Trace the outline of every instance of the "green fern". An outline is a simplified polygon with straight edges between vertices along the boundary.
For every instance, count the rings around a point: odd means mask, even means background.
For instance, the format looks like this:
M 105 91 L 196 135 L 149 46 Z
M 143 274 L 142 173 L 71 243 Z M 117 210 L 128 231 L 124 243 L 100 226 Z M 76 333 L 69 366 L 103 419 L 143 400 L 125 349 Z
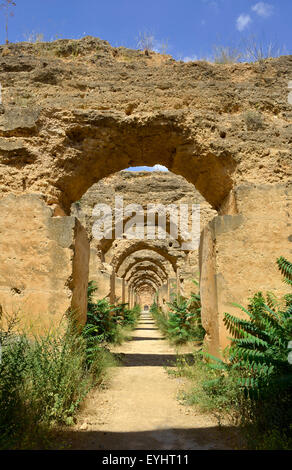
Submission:
M 237 305 L 248 317 L 248 319 L 241 319 L 226 312 L 224 318 L 224 324 L 232 336 L 232 342 L 228 350 L 229 363 L 227 369 L 237 371 L 239 376 L 238 383 L 249 397 L 254 398 L 267 393 L 272 393 L 280 389 L 286 389 L 292 386 L 292 367 L 288 361 L 288 344 L 292 337 L 292 308 L 291 295 L 285 296 L 285 308 L 280 307 L 281 303 L 271 294 L 267 294 L 266 299 L 260 291 L 250 301 L 248 308 Z M 282 257 L 276 261 L 281 272 L 285 277 L 284 281 L 292 286 L 292 264 Z
M 288 285 L 292 285 L 292 263 L 287 260 L 283 257 L 280 257 L 277 261 L 278 266 L 281 272 L 285 277 L 284 278 L 284 282 L 288 284 Z

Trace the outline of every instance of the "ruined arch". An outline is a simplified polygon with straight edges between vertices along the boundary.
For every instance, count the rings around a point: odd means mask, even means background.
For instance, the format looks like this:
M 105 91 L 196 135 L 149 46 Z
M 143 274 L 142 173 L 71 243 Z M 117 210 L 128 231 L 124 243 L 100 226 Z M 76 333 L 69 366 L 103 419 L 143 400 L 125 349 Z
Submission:
M 151 279 L 156 282 L 156 284 L 160 286 L 163 284 L 163 280 L 159 275 L 154 272 L 149 270 L 150 271 L 145 271 L 136 273 L 132 276 L 130 280 L 129 279 L 130 284 L 135 284 L 136 281 L 138 281 L 146 279 Z
M 139 250 L 135 251 L 130 255 L 121 263 L 119 268 L 116 272 L 118 276 L 124 277 L 127 273 L 129 269 L 136 264 L 143 261 L 153 263 L 161 268 L 166 274 L 171 275 L 175 275 L 175 271 L 173 270 L 173 266 L 170 261 L 166 259 L 164 255 L 162 255 L 151 249 L 147 249 L 143 250 Z
M 129 286 L 131 287 L 136 286 L 137 283 L 144 281 L 150 281 L 157 286 L 157 287 L 162 285 L 162 282 L 158 275 L 153 275 L 153 273 L 146 273 L 144 274 L 139 274 L 133 277 L 129 280 Z
M 136 260 L 128 264 L 128 266 L 120 273 L 121 277 L 126 278 L 129 271 L 131 271 L 132 268 L 141 263 L 149 263 L 149 265 L 154 265 L 158 268 L 163 272 L 165 276 L 167 276 L 167 272 L 165 268 L 161 262 L 156 259 L 157 260 L 155 260 L 149 257 L 147 257 L 140 260 Z
M 88 188 L 101 179 L 113 173 L 132 166 L 146 165 L 151 166 L 157 163 L 165 166 L 174 173 L 184 176 L 189 182 L 193 183 L 201 194 L 213 207 L 218 209 L 234 185 L 233 176 L 236 166 L 235 160 L 229 151 L 212 151 L 207 142 L 198 141 L 189 131 L 185 125 L 183 116 L 179 116 L 175 113 L 162 116 L 158 114 L 151 117 L 138 119 L 130 116 L 126 119 L 118 114 L 110 116 L 101 112 L 82 113 L 72 111 L 71 124 L 66 126 L 62 154 L 57 155 L 52 172 L 52 180 L 57 192 L 59 201 L 66 210 L 86 192 Z
M 87 188 L 107 175 L 130 166 L 161 164 L 190 181 L 219 213 L 202 234 L 200 252 L 202 310 L 207 333 L 207 343 L 213 352 L 226 346 L 226 334 L 222 321 L 224 313 L 234 301 L 244 304 L 254 290 L 268 291 L 272 285 L 278 294 L 284 291 L 273 261 L 280 255 L 289 258 L 291 250 L 291 149 L 289 145 L 289 117 L 291 110 L 288 100 L 287 77 L 292 74 L 291 57 L 271 59 L 260 64 L 231 64 L 225 66 L 203 62 L 185 64 L 165 59 L 159 66 L 143 56 L 133 59 L 133 64 L 117 61 L 110 45 L 103 51 L 107 60 L 97 62 L 103 79 L 96 77 L 96 63 L 92 64 L 92 54 L 96 47 L 104 48 L 99 40 L 87 37 L 81 44 L 86 44 L 86 53 L 79 57 L 89 75 L 84 78 L 85 92 L 75 89 L 80 77 L 73 61 L 49 56 L 41 45 L 37 52 L 30 44 L 13 45 L 13 55 L 3 56 L 3 69 L 0 77 L 5 86 L 5 102 L 0 117 L 0 163 L 1 169 L 0 212 L 1 306 L 18 299 L 20 306 L 28 305 L 27 316 L 42 315 L 47 318 L 79 306 L 83 322 L 86 314 L 86 266 L 87 252 L 85 236 L 79 222 L 68 216 L 71 201 L 77 201 Z M 32 97 L 35 93 L 36 79 L 40 76 L 50 79 L 45 83 L 38 82 L 38 106 L 20 106 L 13 100 L 25 87 Z M 262 113 L 263 129 L 248 129 L 244 114 L 253 109 Z M 21 58 L 21 71 L 10 66 Z M 122 258 L 116 255 L 114 269 L 118 266 Z M 172 258 L 173 269 L 180 263 Z M 278 96 L 275 104 L 270 96 Z M 274 240 L 270 244 L 270 232 Z
M 184 257 L 184 252 L 178 252 L 178 255 L 170 254 L 166 247 L 162 243 L 142 240 L 138 240 L 131 243 L 125 243 L 126 247 L 124 250 L 121 250 L 121 253 L 116 255 L 112 258 L 111 263 L 117 273 L 121 265 L 128 256 L 137 251 L 144 250 L 151 250 L 157 253 L 162 256 L 170 262 L 175 272 L 177 267 L 177 257 Z M 125 242 L 122 239 L 121 242 Z
M 150 277 L 146 277 L 143 279 L 139 279 L 132 283 L 130 285 L 131 288 L 135 289 L 143 284 L 147 284 L 152 286 L 155 290 L 156 292 L 158 288 L 159 287 L 154 280 Z
M 167 286 L 171 275 L 172 277 L 172 281 L 176 280 L 176 268 L 177 256 L 173 255 L 178 253 L 179 257 L 184 255 L 179 253 L 175 250 L 172 250 L 173 254 L 170 256 L 166 246 L 160 243 L 157 245 L 149 241 L 141 243 L 140 241 L 132 241 L 132 243 L 127 242 L 124 250 L 119 249 L 116 257 L 113 257 L 111 264 L 117 276 L 122 276 L 126 283 L 129 290 L 133 290 L 137 293 L 137 287 L 146 280 L 153 283 L 152 285 L 155 291 L 159 290 L 163 285 Z M 152 251 L 159 260 L 149 257 Z M 124 245 L 123 241 L 119 241 L 120 245 Z M 136 255 L 141 252 L 141 258 Z M 147 252 L 146 261 L 144 257 Z M 166 251 L 169 255 L 164 255 Z M 112 261 L 117 260 L 117 264 Z M 127 260 L 131 260 L 128 264 Z M 166 287 L 168 293 L 168 287 Z M 165 266 L 166 263 L 168 267 Z
M 143 307 L 144 303 L 145 304 L 151 305 L 157 295 L 157 288 L 151 283 L 147 281 L 142 281 L 136 284 L 138 285 L 135 287 L 135 291 L 138 303 Z
M 138 265 L 140 266 L 135 266 L 131 272 L 129 273 L 128 277 L 125 277 L 125 280 L 128 281 L 133 278 L 136 274 L 143 274 L 144 272 L 148 272 L 150 271 L 157 275 L 161 280 L 162 281 L 166 281 L 168 277 L 165 273 L 153 265 Z

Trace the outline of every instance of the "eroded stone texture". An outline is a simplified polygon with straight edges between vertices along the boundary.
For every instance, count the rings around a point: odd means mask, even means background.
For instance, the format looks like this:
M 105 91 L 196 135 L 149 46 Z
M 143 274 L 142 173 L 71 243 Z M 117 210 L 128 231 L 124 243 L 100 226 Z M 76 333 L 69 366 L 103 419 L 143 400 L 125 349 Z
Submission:
M 97 286 L 97 290 L 93 296 L 95 299 L 106 298 L 110 298 L 111 284 L 112 267 L 106 263 L 101 261 L 101 255 L 99 251 L 95 247 L 91 245 L 90 250 L 89 273 L 88 277 L 89 281 L 94 281 L 95 285 Z
M 147 240 L 147 209 L 149 204 L 156 204 L 163 208 L 168 208 L 171 204 L 179 210 L 182 203 L 189 207 L 189 230 L 192 226 L 191 213 L 193 205 L 200 204 L 200 214 L 201 228 L 217 214 L 198 192 L 193 185 L 189 183 L 182 177 L 169 172 L 134 172 L 122 171 L 102 180 L 90 188 L 78 202 L 72 205 L 71 213 L 77 216 L 86 228 L 88 235 L 91 239 L 91 254 L 89 279 L 95 281 L 98 287 L 97 297 L 107 297 L 113 303 L 124 301 L 129 298 L 129 291 L 126 295 L 126 290 L 134 289 L 140 302 L 142 298 L 140 292 L 143 291 L 143 299 L 152 295 L 152 303 L 156 292 L 158 303 L 166 310 L 170 299 L 168 283 L 169 278 L 175 279 L 176 293 L 187 297 L 193 292 L 198 290 L 193 281 L 199 277 L 198 256 L 198 250 L 182 250 L 180 227 L 178 218 L 178 237 L 174 239 L 170 234 L 170 219 L 173 209 L 166 212 L 166 238 L 161 240 Z M 144 226 L 144 240 L 117 239 L 114 228 L 115 206 L 116 197 L 123 201 L 124 225 L 130 220 L 127 214 L 127 206 L 131 204 L 139 204 L 145 213 Z M 110 207 L 113 216 L 112 225 L 113 231 L 108 239 L 98 240 L 94 238 L 94 227 L 98 218 L 94 216 L 94 208 L 101 204 L 106 204 Z M 107 273 L 107 266 L 111 266 L 111 274 Z
M 50 43 L 36 44 L 19 43 L 1 47 L 0 68 L 0 79 L 3 90 L 3 112 L 0 117 L 0 134 L 13 146 L 16 140 L 21 149 L 7 161 L 1 159 L 0 195 L 6 192 L 43 192 L 49 204 L 58 203 L 68 210 L 71 203 L 79 199 L 93 183 L 114 172 L 130 166 L 160 163 L 192 182 L 210 204 L 219 209 L 232 188 L 243 182 L 251 182 L 260 184 L 287 181 L 291 176 L 291 107 L 288 102 L 288 83 L 292 75 L 292 56 L 270 59 L 253 64 L 213 64 L 202 61 L 185 63 L 175 61 L 168 56 L 112 47 L 105 41 L 90 37 L 78 41 L 62 40 Z M 23 161 L 23 153 L 29 154 L 30 158 Z M 251 118 L 251 113 L 256 113 L 257 119 Z
M 47 326 L 56 326 L 66 312 L 73 309 L 82 323 L 84 322 L 87 308 L 82 287 L 87 282 L 88 272 L 89 245 L 86 233 L 75 217 L 53 217 L 52 211 L 38 195 L 29 194 L 21 196 L 10 194 L 0 200 L 0 303 L 2 311 L 8 314 L 19 313 L 19 317 L 26 326 L 41 330 Z
M 283 184 L 277 185 L 248 185 L 240 186 L 236 189 L 235 196 L 239 214 L 220 216 L 214 218 L 205 229 L 202 238 L 200 259 L 201 272 L 202 321 L 208 332 L 207 340 L 211 345 L 212 350 L 217 353 L 220 347 L 221 352 L 228 344 L 228 335 L 223 324 L 224 311 L 238 316 L 243 315 L 239 308 L 235 307 L 232 303 L 237 303 L 246 307 L 249 299 L 258 291 L 265 293 L 269 291 L 279 296 L 289 292 L 289 287 L 284 284 L 276 264 L 276 259 L 283 256 L 291 260 L 292 250 L 291 238 L 292 228 L 291 224 L 292 208 L 292 186 Z
M 233 311 L 229 301 L 246 302 L 247 297 L 259 289 L 285 291 L 274 261 L 280 254 L 291 258 L 291 196 L 292 154 L 291 150 L 292 114 L 287 85 L 292 75 L 292 56 L 269 59 L 253 64 L 211 64 L 203 61 L 186 63 L 176 62 L 168 56 L 112 47 L 105 41 L 90 37 L 78 41 L 64 40 L 40 44 L 13 44 L 0 47 L 0 77 L 3 93 L 0 115 L 0 180 L 1 304 L 18 305 L 27 312 L 27 317 L 40 315 L 40 309 L 48 319 L 51 312 L 60 315 L 75 303 L 81 305 L 80 316 L 84 318 L 86 262 L 86 237 L 74 218 L 68 216 L 72 202 L 77 202 L 91 186 L 110 174 L 131 166 L 161 164 L 193 183 L 201 195 L 219 214 L 204 232 L 201 247 L 201 290 L 203 305 L 203 321 L 207 329 L 209 346 L 214 352 L 226 344 L 226 333 L 222 324 L 222 316 L 225 310 Z M 117 245 L 96 246 L 96 266 L 112 263 L 114 274 L 110 273 L 110 286 L 115 285 L 115 277 L 127 257 L 149 248 L 146 243 L 120 240 Z M 186 293 L 189 287 L 180 281 L 193 272 L 195 265 L 190 256 L 177 256 L 175 248 L 154 242 L 152 250 L 167 259 L 177 276 L 169 277 L 169 292 L 176 294 L 181 287 Z M 142 285 L 138 275 L 128 289 L 130 305 L 134 304 Z M 163 283 L 162 276 L 154 282 L 151 272 L 145 281 L 148 291 L 155 288 L 155 282 Z M 84 259 L 84 265 L 74 264 L 74 255 L 77 260 Z M 106 292 L 107 279 L 102 289 Z
M 155 291 L 152 290 L 144 287 L 141 287 L 138 291 L 138 301 L 141 306 L 142 309 L 144 309 L 144 307 L 147 307 L 149 312 L 149 309 L 153 302 L 153 296 L 155 295 Z

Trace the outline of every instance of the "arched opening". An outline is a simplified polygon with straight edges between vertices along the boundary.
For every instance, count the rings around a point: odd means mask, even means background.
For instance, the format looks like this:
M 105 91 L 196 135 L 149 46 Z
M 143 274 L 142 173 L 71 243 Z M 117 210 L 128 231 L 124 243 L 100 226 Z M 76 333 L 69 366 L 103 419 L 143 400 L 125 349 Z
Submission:
M 265 189 L 251 184 L 239 186 L 238 154 L 225 146 L 228 139 L 224 139 L 224 146 L 214 144 L 211 130 L 207 126 L 205 138 L 196 134 L 193 127 L 187 125 L 186 118 L 175 111 L 154 114 L 150 116 L 122 116 L 118 113 L 109 115 L 98 111 L 83 112 L 71 110 L 68 119 L 60 124 L 54 147 L 43 166 L 32 163 L 32 172 L 25 176 L 24 190 L 19 190 L 19 184 L 14 192 L 1 199 L 5 237 L 16 242 L 4 247 L 6 270 L 4 274 L 1 305 L 21 303 L 21 307 L 27 309 L 27 315 L 42 315 L 41 311 L 48 311 L 54 315 L 72 308 L 84 312 L 79 316 L 84 319 L 86 312 L 86 291 L 88 275 L 86 264 L 89 253 L 82 227 L 74 219 L 75 215 L 83 222 L 82 215 L 77 207 L 72 219 L 68 216 L 72 202 L 77 203 L 87 195 L 87 190 L 107 176 L 131 166 L 161 164 L 168 168 L 181 182 L 184 178 L 198 190 L 197 201 L 206 205 L 205 220 L 208 227 L 203 236 L 200 251 L 200 261 L 190 250 L 180 250 L 169 236 L 165 244 L 153 239 L 150 244 L 153 251 L 167 259 L 171 265 L 176 277 L 170 284 L 176 283 L 178 291 L 185 293 L 190 287 L 183 279 L 200 270 L 202 302 L 206 328 L 209 342 L 216 336 L 216 344 L 226 345 L 226 331 L 219 326 L 227 306 L 234 301 L 244 301 L 248 296 L 249 288 L 242 277 L 246 264 L 246 240 L 249 240 L 249 265 L 253 266 L 253 252 L 263 246 L 265 235 L 262 228 L 255 231 L 256 220 L 261 219 L 264 228 L 265 212 L 258 209 L 259 204 L 271 213 L 266 201 Z M 109 296 L 113 286 L 120 290 L 116 298 L 125 299 L 127 290 L 118 272 L 125 259 L 135 252 L 150 247 L 144 240 L 137 240 L 133 243 L 126 239 L 111 241 L 106 240 L 90 246 L 90 270 L 94 267 L 99 282 L 110 278 L 111 286 L 104 282 L 102 296 Z M 26 267 L 29 259 L 23 258 L 22 247 L 26 243 L 22 233 L 29 233 L 31 252 L 27 257 L 38 260 L 38 265 L 27 274 Z M 275 188 L 269 185 L 271 199 L 280 201 L 287 199 L 286 186 Z M 289 236 L 286 220 L 277 239 L 281 240 L 284 247 Z M 265 255 L 264 266 L 272 266 L 272 256 L 278 256 L 277 248 L 270 248 L 270 256 Z M 230 262 L 230 250 L 226 250 L 226 244 L 231 248 L 237 262 L 232 265 L 235 272 L 226 269 Z M 250 275 L 260 288 L 266 283 L 264 278 L 260 283 L 254 267 Z M 211 225 L 207 224 L 218 212 L 221 214 Z M 21 211 L 22 217 L 16 234 L 15 227 Z M 155 188 L 148 184 L 146 196 Z M 45 286 L 45 292 L 40 296 L 41 286 Z M 6 224 L 9 219 L 13 221 L 11 227 Z M 236 293 L 232 288 L 236 278 Z M 17 269 L 14 265 L 14 259 L 18 260 Z M 50 131 L 54 135 L 56 124 Z M 161 181 L 166 178 L 165 172 L 161 177 Z M 86 226 L 87 214 L 83 214 Z M 218 336 L 222 330 L 222 341 Z
M 57 198 L 65 211 L 69 211 L 72 203 L 80 199 L 85 192 L 95 183 L 108 176 L 129 167 L 145 165 L 152 166 L 158 163 L 166 167 L 172 172 L 182 176 L 188 181 L 193 184 L 202 195 L 214 208 L 219 209 L 221 205 L 233 186 L 233 176 L 236 166 L 234 158 L 228 151 L 219 149 L 212 152 L 209 143 L 195 138 L 186 128 L 178 115 L 167 114 L 138 119 L 131 116 L 125 118 L 119 115 L 109 117 L 105 114 L 92 112 L 87 115 L 74 112 L 71 119 L 72 125 L 67 126 L 63 143 L 64 147 L 62 155 L 58 155 L 51 176 Z
M 160 303 L 164 308 L 170 299 L 170 295 L 181 291 L 181 279 L 188 278 L 191 287 L 191 279 L 195 274 L 191 268 L 181 270 L 184 265 L 191 266 L 191 255 L 197 259 L 196 264 L 198 264 L 198 253 L 192 254 L 193 250 L 182 249 L 182 236 L 179 218 L 175 219 L 174 226 L 171 217 L 171 209 L 177 204 L 196 203 L 203 201 L 209 212 L 208 216 L 210 220 L 216 213 L 195 189 L 193 185 L 189 184 L 183 177 L 179 177 L 168 171 L 145 172 L 137 168 L 138 171 L 132 172 L 126 170 L 116 173 L 92 186 L 80 200 L 78 210 L 72 204 L 72 213 L 78 216 L 85 225 L 90 236 L 93 255 L 97 260 L 90 271 L 90 277 L 93 270 L 103 272 L 96 281 L 100 286 L 105 282 L 110 282 L 110 287 L 101 293 L 110 298 L 111 302 L 123 301 L 131 303 L 133 289 L 137 293 L 142 281 L 151 278 L 154 283 L 152 297 L 152 303 L 156 292 Z M 110 229 L 103 238 L 96 241 L 91 229 L 95 222 L 91 214 L 95 209 L 97 203 L 109 203 L 113 209 L 112 214 L 115 210 L 116 197 L 123 198 L 123 208 L 129 204 L 138 203 L 146 213 L 143 217 L 142 222 L 147 236 L 148 222 L 147 213 L 149 197 L 151 193 L 151 201 L 159 209 L 152 221 L 156 228 L 155 239 L 133 239 L 122 236 L 116 238 L 115 231 Z M 131 217 L 123 212 L 123 225 L 127 224 Z M 177 239 L 173 238 L 171 232 L 173 228 L 177 234 Z M 168 209 L 164 214 L 163 209 L 166 204 Z M 162 206 L 162 219 L 160 211 Z M 109 232 L 111 236 L 106 237 Z
M 58 57 L 59 44 L 2 46 L 4 101 L 0 114 L 0 168 L 0 310 L 18 311 L 33 324 L 57 323 L 66 311 L 72 310 L 81 324 L 86 320 L 88 278 L 97 280 L 99 296 L 108 298 L 111 303 L 139 303 L 149 308 L 153 298 L 166 306 L 170 293 L 188 295 L 193 276 L 200 270 L 200 289 L 207 350 L 218 356 L 228 343 L 223 317 L 225 312 L 238 314 L 233 302 L 244 305 L 255 291 L 283 293 L 282 282 L 274 264 L 277 256 L 291 257 L 291 191 L 290 110 L 287 101 L 287 78 L 291 62 L 289 57 L 252 64 L 209 64 L 201 61 L 184 64 L 164 58 L 159 66 L 144 53 L 135 55 L 127 51 L 123 61 L 120 52 L 91 38 L 81 42 L 60 45 L 62 50 L 81 48 L 81 56 Z M 180 238 L 172 240 L 168 218 L 165 239 L 153 241 L 105 238 L 94 242 L 89 229 L 92 213 L 83 210 L 88 191 L 96 184 L 102 183 L 98 196 L 103 203 L 108 203 L 108 178 L 126 168 L 137 165 L 151 166 L 158 163 L 165 166 L 178 178 L 179 186 L 173 181 L 167 190 L 159 191 L 165 202 L 186 203 L 189 197 L 182 190 L 184 178 L 198 191 L 198 202 L 205 208 L 199 253 L 192 249 L 181 249 Z M 140 390 L 144 393 L 138 408 L 130 405 L 142 394 L 132 390 L 136 371 L 128 367 L 133 379 L 116 390 L 117 399 L 111 409 L 120 409 L 122 418 L 126 406 L 132 410 L 132 419 L 138 409 L 146 416 L 147 428 L 140 424 L 140 442 L 156 435 L 156 449 L 164 432 L 166 447 L 174 447 L 176 442 L 196 447 L 204 432 L 216 437 L 208 423 L 205 432 L 198 421 L 198 435 L 192 433 L 193 423 L 180 430 L 171 424 L 183 423 L 180 409 L 176 421 L 164 408 L 159 421 L 160 405 L 166 395 L 164 386 L 158 389 L 161 399 L 153 405 L 144 386 L 157 388 L 156 368 L 144 367 L 154 364 L 148 350 L 141 362 L 145 373 Z M 129 193 L 135 203 L 158 199 L 157 180 L 143 184 L 143 175 L 137 175 Z M 125 435 L 123 428 L 116 426 L 105 430 L 117 441 L 134 437 L 132 431 Z M 246 117 L 254 112 L 259 116 L 260 126 L 249 126 Z M 99 434 L 90 427 L 84 438 L 95 436 L 100 448 Z M 148 324 L 139 335 L 141 346 L 150 329 Z M 29 102 L 33 105 L 22 106 L 24 82 Z M 126 175 L 120 186 L 119 192 L 128 186 Z M 143 408 L 145 397 L 148 397 L 148 406 Z M 159 178 L 167 183 L 166 174 Z M 75 212 L 69 211 L 75 202 Z M 122 221 L 130 221 L 128 214 Z

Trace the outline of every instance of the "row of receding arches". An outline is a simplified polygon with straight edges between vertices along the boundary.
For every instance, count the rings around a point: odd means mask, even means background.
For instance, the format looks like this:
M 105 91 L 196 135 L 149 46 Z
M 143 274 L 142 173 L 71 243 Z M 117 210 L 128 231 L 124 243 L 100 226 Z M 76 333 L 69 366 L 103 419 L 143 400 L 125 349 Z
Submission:
M 154 300 L 163 306 L 170 299 L 171 293 L 176 293 L 179 283 L 177 282 L 179 270 L 178 265 L 178 261 L 181 257 L 183 253 L 169 252 L 168 242 L 163 244 L 147 241 L 138 241 L 131 243 L 122 241 L 119 243 L 115 243 L 115 252 L 110 261 L 112 268 L 111 298 L 112 303 L 118 300 L 128 302 L 131 308 L 137 303 L 143 306 L 151 304 Z M 117 281 L 121 279 L 122 293 L 117 288 Z
M 108 230 L 97 244 L 100 260 L 111 268 L 110 291 L 108 295 L 112 303 L 123 302 L 128 302 L 132 308 L 135 303 L 148 304 L 155 300 L 163 305 L 169 301 L 172 293 L 178 293 L 180 288 L 179 276 L 181 267 L 185 262 L 189 251 L 181 249 L 182 239 L 180 228 L 180 219 L 177 212 L 176 219 L 173 214 L 186 191 L 187 196 L 184 200 L 189 205 L 197 200 L 195 187 L 183 187 L 181 180 L 176 175 L 169 173 L 165 175 L 153 176 L 126 175 L 122 172 L 107 180 L 89 191 L 88 201 L 85 210 L 89 214 L 88 207 L 92 212 L 92 207 L 96 208 L 100 202 L 105 209 L 98 208 L 98 215 L 101 210 L 105 210 L 105 218 L 113 218 L 115 198 L 125 196 L 126 201 L 123 207 L 140 206 L 144 212 L 144 232 L 147 236 L 149 227 L 154 231 L 154 239 L 129 238 L 125 231 L 122 236 L 115 238 L 115 226 L 110 225 L 106 222 L 102 228 Z M 149 199 L 147 195 L 141 198 L 138 190 L 131 191 L 127 185 L 127 179 L 133 180 L 137 179 L 136 186 L 140 177 L 151 181 L 150 188 L 158 193 L 152 198 L 155 214 L 150 224 L 148 217 Z M 90 221 L 93 245 L 95 232 L 93 227 L 98 226 L 99 220 L 92 217 Z M 124 212 L 122 227 L 132 218 Z M 169 197 L 169 191 L 174 188 L 178 190 Z M 166 195 L 160 196 L 161 189 L 165 191 Z M 138 198 L 139 204 L 133 204 Z M 165 182 L 158 182 L 158 178 Z

